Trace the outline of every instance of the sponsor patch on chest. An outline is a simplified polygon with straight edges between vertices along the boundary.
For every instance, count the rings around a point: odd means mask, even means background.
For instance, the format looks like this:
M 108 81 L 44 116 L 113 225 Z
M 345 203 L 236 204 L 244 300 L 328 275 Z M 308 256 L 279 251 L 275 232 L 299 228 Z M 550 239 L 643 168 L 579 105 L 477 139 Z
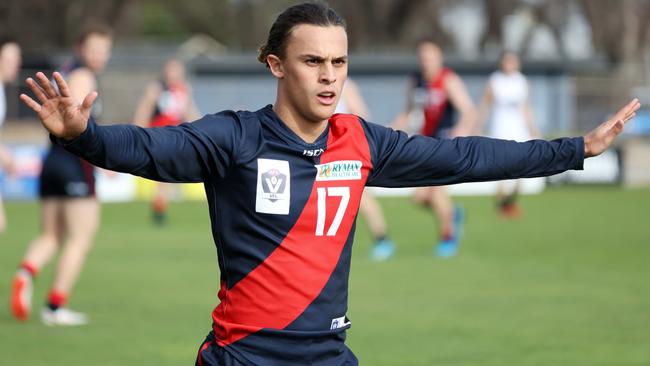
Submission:
M 289 164 L 287 160 L 257 159 L 258 167 L 257 186 L 256 199 L 256 212 L 263 213 L 285 215 L 289 214 L 290 204 L 290 183 L 291 177 Z
M 335 161 L 323 164 L 315 165 L 317 169 L 316 181 L 327 181 L 350 180 L 362 180 L 362 175 L 361 170 L 363 165 L 361 161 L 355 160 L 342 160 L 338 161 Z

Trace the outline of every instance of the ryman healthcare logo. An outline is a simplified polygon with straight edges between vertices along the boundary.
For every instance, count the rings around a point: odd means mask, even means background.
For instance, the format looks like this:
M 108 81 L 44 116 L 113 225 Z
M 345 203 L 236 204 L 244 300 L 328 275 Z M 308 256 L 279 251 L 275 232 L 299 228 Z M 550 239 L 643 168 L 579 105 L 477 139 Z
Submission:
M 256 212 L 262 213 L 286 215 L 289 213 L 290 203 L 290 170 L 288 161 L 284 160 L 262 159 L 257 159 L 257 166 L 258 171 L 256 197 Z
M 361 161 L 351 160 L 341 160 L 318 165 L 314 165 L 317 169 L 316 181 L 354 180 L 359 180 L 362 178 L 361 171 L 362 165 Z

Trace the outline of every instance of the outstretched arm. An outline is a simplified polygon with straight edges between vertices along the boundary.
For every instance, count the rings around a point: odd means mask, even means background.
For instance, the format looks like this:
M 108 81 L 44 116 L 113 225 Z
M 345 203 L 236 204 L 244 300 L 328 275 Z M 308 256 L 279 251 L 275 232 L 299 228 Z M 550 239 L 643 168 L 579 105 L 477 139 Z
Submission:
M 199 182 L 210 178 L 224 177 L 232 161 L 241 136 L 241 126 L 236 116 L 227 113 L 208 116 L 194 123 L 185 123 L 177 127 L 147 129 L 129 125 L 99 126 L 89 120 L 91 106 L 97 95 L 96 91 L 88 94 L 81 105 L 75 104 L 70 96 L 68 86 L 59 73 L 53 75 L 58 86 L 59 92 L 55 90 L 43 73 L 38 73 L 35 80 L 29 78 L 27 83 L 41 103 L 24 94 L 20 98 L 36 112 L 44 127 L 49 131 L 55 142 L 63 146 L 69 151 L 85 159 L 94 165 L 111 170 L 129 173 L 160 181 L 173 182 Z
M 640 106 L 639 101 L 635 99 L 617 113 L 610 119 L 583 137 L 558 139 L 552 141 L 534 140 L 520 143 L 481 137 L 462 137 L 451 140 L 437 139 L 419 136 L 409 138 L 404 134 L 371 124 L 365 126 L 371 145 L 373 160 L 373 171 L 368 180 L 368 185 L 376 186 L 399 187 L 453 184 L 457 183 L 545 176 L 556 174 L 571 169 L 581 169 L 584 158 L 598 155 L 608 148 L 618 134 L 622 131 L 623 125 L 633 117 Z

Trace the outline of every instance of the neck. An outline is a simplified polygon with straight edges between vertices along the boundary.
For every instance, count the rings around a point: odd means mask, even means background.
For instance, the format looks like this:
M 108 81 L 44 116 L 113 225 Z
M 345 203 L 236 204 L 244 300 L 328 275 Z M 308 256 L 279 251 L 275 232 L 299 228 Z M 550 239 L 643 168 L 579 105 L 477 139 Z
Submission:
M 273 107 L 274 112 L 275 112 L 285 125 L 304 141 L 308 143 L 314 143 L 321 135 L 327 127 L 327 119 L 319 122 L 308 121 L 293 109 L 289 107 L 287 103 L 282 103 L 279 97 Z
M 432 69 L 428 73 L 424 75 L 425 79 L 425 80 L 429 80 L 429 81 L 435 78 L 439 75 L 442 70 L 442 67 L 438 68 Z

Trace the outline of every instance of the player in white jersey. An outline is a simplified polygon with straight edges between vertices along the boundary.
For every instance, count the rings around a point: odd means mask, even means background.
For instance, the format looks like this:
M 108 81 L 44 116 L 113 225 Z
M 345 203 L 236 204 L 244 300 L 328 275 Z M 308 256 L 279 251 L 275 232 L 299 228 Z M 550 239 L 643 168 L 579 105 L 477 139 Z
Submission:
M 504 51 L 500 58 L 500 70 L 493 73 L 490 77 L 479 108 L 479 123 L 484 123 L 487 119 L 488 115 L 492 112 L 488 133 L 490 137 L 521 142 L 540 137 L 539 131 L 535 124 L 529 101 L 529 87 L 526 77 L 521 73 L 519 57 L 514 52 Z M 513 181 L 500 181 L 497 186 L 497 203 L 500 214 L 507 218 L 517 218 L 521 216 L 521 211 L 516 202 L 520 187 L 520 180 Z
M 14 81 L 17 77 L 20 69 L 21 59 L 21 51 L 19 45 L 13 40 L 7 38 L 5 39 L 0 39 L 0 128 L 4 122 L 6 115 L 6 97 L 4 87 L 5 83 Z M 15 166 L 13 157 L 9 149 L 0 143 L 0 167 L 4 169 L 6 174 L 13 174 Z M 0 194 L 0 234 L 6 230 L 6 218 L 2 202 L 2 197 Z

